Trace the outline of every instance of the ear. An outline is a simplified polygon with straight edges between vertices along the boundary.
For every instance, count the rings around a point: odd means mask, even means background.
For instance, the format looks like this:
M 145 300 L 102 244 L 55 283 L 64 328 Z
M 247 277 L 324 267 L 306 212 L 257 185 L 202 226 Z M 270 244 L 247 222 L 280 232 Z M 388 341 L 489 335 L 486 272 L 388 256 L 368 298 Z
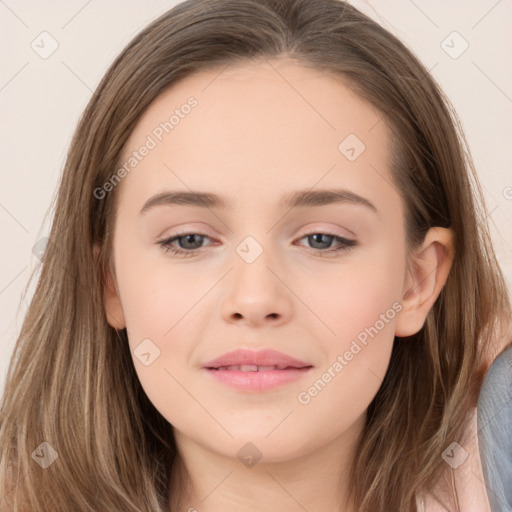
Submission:
M 416 334 L 423 326 L 428 313 L 438 297 L 448 277 L 454 257 L 454 238 L 452 230 L 435 226 L 428 231 L 420 248 L 412 254 L 405 279 L 401 304 L 403 308 L 396 317 L 395 330 L 395 335 L 399 337 L 406 337 Z
M 103 278 L 104 286 L 103 292 L 104 296 L 104 302 L 106 310 L 107 321 L 112 327 L 119 330 L 125 328 L 126 324 L 121 302 L 117 288 L 115 279 L 109 267 L 105 271 Z M 96 263 L 98 263 L 100 252 L 100 248 L 98 244 L 94 244 L 93 250 Z

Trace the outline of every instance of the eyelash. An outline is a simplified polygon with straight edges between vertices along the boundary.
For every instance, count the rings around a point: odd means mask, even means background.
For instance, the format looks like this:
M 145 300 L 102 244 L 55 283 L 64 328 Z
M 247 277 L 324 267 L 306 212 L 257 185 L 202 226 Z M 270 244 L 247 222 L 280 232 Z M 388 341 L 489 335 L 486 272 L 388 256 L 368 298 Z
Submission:
M 199 235 L 199 236 L 212 239 L 208 235 L 198 232 L 185 232 L 173 236 L 157 243 L 159 244 L 166 253 L 171 253 L 175 255 L 184 257 L 186 258 L 196 256 L 199 249 L 184 250 L 171 245 L 173 242 L 190 235 Z M 316 231 L 304 235 L 297 240 L 301 240 L 304 238 L 318 234 L 333 237 L 337 241 L 342 244 L 339 248 L 325 250 L 312 248 L 311 250 L 321 253 L 335 254 L 350 250 L 359 244 L 357 241 L 338 236 L 337 233 L 320 231 Z

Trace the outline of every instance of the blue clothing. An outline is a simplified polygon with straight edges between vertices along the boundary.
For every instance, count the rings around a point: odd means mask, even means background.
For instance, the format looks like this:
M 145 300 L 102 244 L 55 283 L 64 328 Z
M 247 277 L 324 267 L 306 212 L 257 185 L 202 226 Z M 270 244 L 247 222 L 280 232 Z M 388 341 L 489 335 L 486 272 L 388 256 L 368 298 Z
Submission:
M 488 497 L 492 512 L 512 512 L 512 345 L 499 355 L 492 364 L 484 380 L 478 401 L 477 412 L 478 437 L 480 454 L 483 472 L 488 492 Z

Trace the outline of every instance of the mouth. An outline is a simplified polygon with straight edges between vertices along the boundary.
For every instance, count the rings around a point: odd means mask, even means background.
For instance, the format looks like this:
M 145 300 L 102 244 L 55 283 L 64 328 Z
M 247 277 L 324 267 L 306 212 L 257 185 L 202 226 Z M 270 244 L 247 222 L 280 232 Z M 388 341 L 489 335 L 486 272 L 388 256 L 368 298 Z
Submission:
M 239 349 L 228 353 L 202 366 L 203 370 L 207 371 L 216 381 L 235 389 L 254 392 L 259 392 L 271 390 L 302 378 L 313 370 L 313 365 L 299 360 L 283 353 L 268 349 L 257 352 Z
M 219 371 L 228 371 L 251 372 L 266 372 L 280 370 L 300 370 L 307 369 L 312 367 L 311 365 L 307 366 L 297 367 L 285 365 L 232 365 L 228 366 L 212 367 L 207 367 L 208 370 Z

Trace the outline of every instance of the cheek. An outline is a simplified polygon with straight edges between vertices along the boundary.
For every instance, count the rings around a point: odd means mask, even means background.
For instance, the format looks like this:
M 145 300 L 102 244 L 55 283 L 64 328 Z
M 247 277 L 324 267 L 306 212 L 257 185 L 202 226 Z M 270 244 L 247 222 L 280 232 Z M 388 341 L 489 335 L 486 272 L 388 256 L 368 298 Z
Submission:
M 322 421 L 321 439 L 326 442 L 340 433 L 347 430 L 362 417 L 380 388 L 389 364 L 394 338 L 394 319 L 396 312 L 391 303 L 382 296 L 376 295 L 370 298 L 364 294 L 345 305 L 345 311 L 338 316 L 339 320 L 333 323 L 336 335 L 330 343 L 321 343 L 326 356 L 326 361 L 310 381 L 304 383 L 296 398 L 298 404 L 300 417 L 304 419 L 306 430 L 314 431 L 318 422 Z
M 197 316 L 208 299 L 207 292 L 211 285 L 209 280 L 203 281 L 176 270 L 171 272 L 167 269 L 156 266 L 144 267 L 141 259 L 138 263 L 131 261 L 120 265 L 119 280 L 123 285 L 120 289 L 125 316 L 130 349 L 138 379 L 146 394 L 157 410 L 173 425 L 183 423 L 187 425 L 204 412 L 191 407 L 190 391 L 194 389 L 188 381 L 191 369 L 189 363 L 194 347 L 193 340 L 199 339 L 202 325 Z M 206 302 L 201 305 L 200 299 Z
M 119 258 L 119 288 L 128 331 L 134 343 L 139 339 L 150 338 L 163 341 L 170 339 L 182 325 L 189 324 L 189 312 L 198 307 L 200 302 L 206 297 L 214 279 L 198 279 L 197 268 L 193 271 L 191 266 L 174 265 L 163 257 L 158 262 L 150 261 L 142 255 L 140 258 Z
M 323 293 L 315 292 L 310 295 L 311 303 L 332 332 L 321 337 L 321 347 L 326 357 L 322 367 L 298 398 L 299 403 L 309 410 L 313 418 L 318 411 L 330 410 L 332 417 L 342 424 L 363 414 L 379 389 L 388 367 L 394 340 L 395 319 L 402 306 L 399 302 L 405 264 L 391 252 L 387 254 L 381 252 L 379 256 L 340 270 L 337 275 L 323 281 L 326 285 Z
M 159 402 L 172 396 L 176 399 L 181 396 L 179 384 L 171 376 L 171 373 L 182 383 L 193 346 L 190 341 L 198 337 L 197 329 L 201 326 L 195 316 L 201 309 L 201 302 L 209 300 L 208 293 L 212 280 L 208 279 L 197 279 L 197 270 L 194 275 L 182 265 L 171 265 L 163 252 L 155 261 L 154 252 L 148 258 L 148 249 L 143 250 L 134 243 L 130 246 L 128 236 L 124 239 L 120 229 L 119 233 L 118 248 L 124 243 L 124 249 L 116 254 L 116 272 L 131 354 L 141 384 L 149 397 L 162 412 L 169 406 Z
M 388 252 L 381 250 L 355 257 L 339 266 L 333 266 L 322 275 L 317 275 L 315 280 L 301 278 L 300 287 L 307 298 L 307 303 L 329 329 L 330 333 L 325 329 L 327 339 L 339 348 L 343 348 L 347 341 L 353 339 L 378 322 L 379 331 L 392 331 L 397 305 L 400 300 L 406 262 L 399 257 L 391 248 Z M 381 315 L 385 316 L 383 326 L 381 321 Z
M 186 404 L 189 399 L 178 383 L 186 383 L 190 371 L 189 362 L 195 346 L 194 340 L 200 339 L 203 326 L 197 315 L 202 310 L 198 300 L 207 301 L 208 283 L 201 283 L 196 280 L 185 279 L 177 273 L 168 279 L 154 269 L 146 273 L 143 280 L 133 276 L 125 290 L 127 292 L 123 301 L 130 349 L 139 380 L 146 393 L 156 407 L 164 414 L 168 411 L 186 409 Z M 149 352 L 150 356 L 143 356 Z M 166 418 L 170 421 L 174 418 Z

